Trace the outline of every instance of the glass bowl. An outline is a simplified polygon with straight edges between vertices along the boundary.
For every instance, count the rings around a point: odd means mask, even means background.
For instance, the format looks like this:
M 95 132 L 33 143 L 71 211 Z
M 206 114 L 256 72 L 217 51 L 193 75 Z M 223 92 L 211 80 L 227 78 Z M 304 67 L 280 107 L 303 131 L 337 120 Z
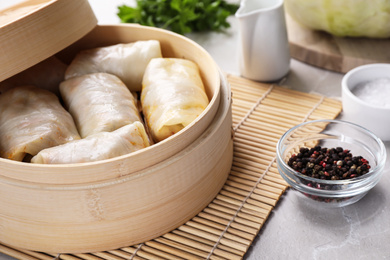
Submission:
M 368 191 L 376 185 L 382 176 L 386 160 L 386 150 L 382 141 L 370 131 L 358 125 L 349 122 L 338 120 L 314 120 L 297 125 L 286 132 L 280 139 L 277 144 L 277 166 L 281 175 L 293 189 L 299 191 L 302 196 L 312 202 L 327 207 L 341 207 L 349 205 L 356 202 L 366 195 Z M 358 177 L 348 179 L 330 180 L 311 177 L 294 170 L 288 165 L 288 161 L 293 155 L 297 155 L 301 147 L 312 148 L 319 145 L 323 148 L 333 148 L 340 147 L 344 150 L 349 150 L 353 156 L 361 156 L 369 162 L 370 167 L 368 172 Z

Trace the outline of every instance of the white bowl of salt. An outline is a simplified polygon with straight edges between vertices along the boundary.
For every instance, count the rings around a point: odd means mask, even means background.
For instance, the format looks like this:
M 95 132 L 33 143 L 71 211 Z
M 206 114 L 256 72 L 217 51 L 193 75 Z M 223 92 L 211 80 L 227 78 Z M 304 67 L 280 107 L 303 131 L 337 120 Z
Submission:
M 344 119 L 362 126 L 370 130 L 384 141 L 390 141 L 390 64 L 386 63 L 379 63 L 360 66 L 353 69 L 346 73 L 342 80 L 342 97 L 343 113 Z

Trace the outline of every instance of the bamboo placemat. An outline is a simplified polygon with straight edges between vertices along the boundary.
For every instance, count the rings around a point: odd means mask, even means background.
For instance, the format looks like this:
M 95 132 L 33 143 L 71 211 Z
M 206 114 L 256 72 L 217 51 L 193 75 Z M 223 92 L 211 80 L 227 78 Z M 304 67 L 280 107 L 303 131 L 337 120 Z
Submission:
M 233 104 L 234 156 L 232 168 L 227 181 L 215 199 L 201 212 L 188 222 L 167 234 L 150 241 L 137 245 L 104 252 L 85 254 L 66 254 L 56 255 L 15 249 L 0 244 L 0 252 L 4 253 L 19 259 L 65 259 L 74 260 L 84 259 L 88 260 L 165 259 L 242 259 L 263 225 L 288 186 L 279 174 L 276 165 L 276 144 L 283 133 L 293 126 L 305 121 L 320 119 L 334 119 L 341 111 L 341 102 L 319 95 L 304 93 L 274 85 L 255 82 L 232 75 L 228 75 L 233 95 Z

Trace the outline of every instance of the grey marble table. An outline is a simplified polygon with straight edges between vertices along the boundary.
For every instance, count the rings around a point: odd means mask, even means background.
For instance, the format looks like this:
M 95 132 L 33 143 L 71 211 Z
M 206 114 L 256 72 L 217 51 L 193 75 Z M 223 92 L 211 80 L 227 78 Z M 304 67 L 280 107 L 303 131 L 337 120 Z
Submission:
M 390 142 L 386 142 L 388 157 L 384 175 L 381 180 L 361 201 L 346 207 L 328 210 L 313 207 L 300 200 L 295 191 L 287 190 L 273 211 L 245 256 L 245 260 L 310 259 L 316 260 L 327 259 L 339 260 L 350 259 L 390 259 L 390 172 L 389 168 Z M 314 67 L 295 60 L 291 60 L 291 69 L 284 84 L 289 88 L 305 92 L 322 94 L 328 97 L 340 98 L 341 92 L 340 84 L 343 75 Z M 238 27 L 238 21 L 233 16 L 228 19 L 232 26 L 224 33 L 209 33 L 187 35 L 206 49 L 224 72 L 239 75 L 237 59 Z M 99 0 L 89 0 L 100 24 L 111 24 L 119 23 L 116 13 L 116 7 L 122 3 L 131 4 L 135 1 L 113 0 L 109 1 Z M 0 260 L 14 259 L 0 254 Z M 339 118 L 343 119 L 343 113 Z

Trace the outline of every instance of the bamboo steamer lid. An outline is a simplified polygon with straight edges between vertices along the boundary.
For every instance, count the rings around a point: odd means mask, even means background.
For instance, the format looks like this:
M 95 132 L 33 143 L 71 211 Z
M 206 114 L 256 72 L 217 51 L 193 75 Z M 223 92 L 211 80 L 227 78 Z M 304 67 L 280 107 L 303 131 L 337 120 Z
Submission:
M 0 82 L 42 61 L 68 46 L 82 37 L 94 28 L 97 24 L 97 20 L 87 0 L 26 0 L 10 7 L 0 10 Z

